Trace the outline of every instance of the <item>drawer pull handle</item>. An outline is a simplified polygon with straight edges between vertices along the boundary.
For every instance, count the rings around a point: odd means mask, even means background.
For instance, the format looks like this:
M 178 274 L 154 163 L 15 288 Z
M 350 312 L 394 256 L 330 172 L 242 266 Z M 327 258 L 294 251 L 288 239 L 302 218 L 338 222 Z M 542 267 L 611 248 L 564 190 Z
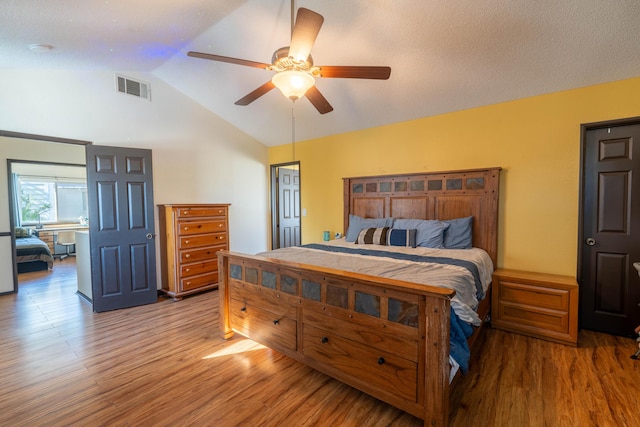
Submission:
M 185 242 L 186 245 L 190 244 L 190 242 L 191 241 L 187 240 Z
M 322 336 L 321 342 L 324 343 L 328 343 L 329 340 L 328 337 L 324 336 L 323 338 Z
M 273 320 L 273 324 L 276 325 L 278 325 L 280 321 L 278 319 L 274 319 L 276 320 Z
M 184 229 L 186 232 L 189 228 L 188 227 L 184 227 Z
M 190 268 L 186 268 L 185 271 L 186 272 L 190 272 Z
M 222 224 L 219 224 L 219 228 L 223 227 L 222 226 Z
M 385 359 L 383 357 L 379 357 L 377 361 L 377 362 L 379 365 L 383 365 L 385 363 Z
M 240 310 L 240 311 L 244 312 L 248 311 L 247 310 L 246 306 L 243 306 Z
M 187 284 L 188 287 L 191 283 L 192 282 L 190 282 L 185 283 Z
M 190 258 L 190 254 L 186 254 L 185 257 L 186 258 Z

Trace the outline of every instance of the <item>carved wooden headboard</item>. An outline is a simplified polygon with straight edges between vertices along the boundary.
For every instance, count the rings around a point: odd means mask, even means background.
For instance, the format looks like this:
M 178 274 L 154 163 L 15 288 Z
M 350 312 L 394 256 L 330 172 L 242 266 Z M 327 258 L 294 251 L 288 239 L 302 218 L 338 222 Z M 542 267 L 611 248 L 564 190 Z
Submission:
M 344 232 L 348 229 L 349 214 L 370 218 L 392 217 L 397 218 L 439 219 L 449 219 L 473 216 L 473 246 L 486 250 L 497 266 L 497 244 L 499 177 L 501 168 L 495 168 L 407 174 L 344 178 Z

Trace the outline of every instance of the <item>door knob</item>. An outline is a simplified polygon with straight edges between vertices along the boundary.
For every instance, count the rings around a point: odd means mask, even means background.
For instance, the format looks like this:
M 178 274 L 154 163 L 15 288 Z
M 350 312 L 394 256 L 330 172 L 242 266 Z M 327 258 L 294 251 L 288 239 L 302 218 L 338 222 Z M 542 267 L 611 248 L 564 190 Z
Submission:
M 590 246 L 594 246 L 596 243 L 595 239 L 591 238 L 587 238 L 586 240 L 586 244 Z
M 146 236 L 147 239 L 151 239 L 153 238 L 153 234 L 149 233 L 147 233 Z

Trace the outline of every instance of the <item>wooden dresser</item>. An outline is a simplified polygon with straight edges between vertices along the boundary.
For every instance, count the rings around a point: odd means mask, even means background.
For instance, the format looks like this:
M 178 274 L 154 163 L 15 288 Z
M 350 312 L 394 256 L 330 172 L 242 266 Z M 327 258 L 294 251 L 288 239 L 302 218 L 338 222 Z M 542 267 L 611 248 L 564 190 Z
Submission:
M 170 205 L 158 205 L 161 239 L 162 286 L 161 291 L 177 300 L 186 295 L 218 287 L 218 271 L 217 252 L 228 249 L 228 210 L 229 204 L 172 204 Z
M 578 339 L 578 284 L 574 277 L 504 269 L 496 269 L 493 275 L 492 294 L 492 326 L 496 328 L 519 333 L 575 346 Z

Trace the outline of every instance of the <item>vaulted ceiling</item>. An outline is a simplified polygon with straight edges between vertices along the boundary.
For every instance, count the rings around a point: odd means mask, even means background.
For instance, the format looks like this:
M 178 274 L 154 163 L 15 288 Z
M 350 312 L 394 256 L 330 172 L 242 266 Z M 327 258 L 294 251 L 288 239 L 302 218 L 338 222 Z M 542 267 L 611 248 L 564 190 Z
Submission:
M 270 63 L 273 51 L 290 43 L 290 0 L 59 0 L 55 1 L 23 0 L 3 3 L 0 9 L 0 68 L 90 70 L 109 70 L 115 73 L 150 72 L 251 136 L 269 146 L 357 130 L 531 96 L 640 76 L 640 2 L 633 0 L 608 1 L 598 0 L 298 0 L 295 6 L 308 8 L 324 16 L 324 22 L 311 53 L 316 65 L 384 65 L 392 67 L 390 80 L 316 79 L 316 85 L 335 110 L 321 116 L 305 98 L 292 103 L 275 89 L 247 106 L 238 106 L 233 103 L 272 78 L 272 71 L 188 57 L 189 50 Z M 43 52 L 30 51 L 29 44 L 47 44 L 54 48 Z

